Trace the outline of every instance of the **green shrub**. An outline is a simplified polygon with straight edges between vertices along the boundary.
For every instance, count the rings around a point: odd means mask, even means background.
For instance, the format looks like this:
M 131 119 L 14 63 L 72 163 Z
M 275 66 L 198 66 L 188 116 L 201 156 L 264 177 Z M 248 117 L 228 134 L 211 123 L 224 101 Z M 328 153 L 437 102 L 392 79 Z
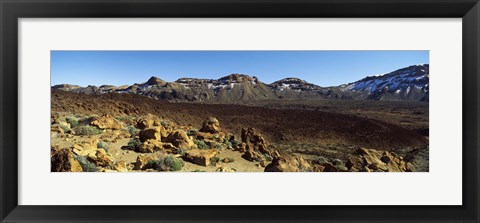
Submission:
M 94 115 L 91 116 L 79 119 L 78 120 L 78 125 L 80 126 L 84 125 L 88 125 L 98 117 Z
M 168 127 L 170 124 L 170 122 L 166 120 L 163 120 L 159 123 L 164 127 Z
M 82 167 L 84 173 L 85 172 L 97 172 L 98 170 L 97 166 L 93 163 L 89 161 L 86 157 L 82 156 L 78 156 L 76 155 L 75 154 L 74 159 L 78 161 Z
M 210 160 L 212 166 L 213 164 L 213 167 L 216 163 L 220 162 L 220 158 L 218 157 L 212 157 Z
M 242 143 L 239 141 L 234 139 L 228 142 L 230 142 L 232 146 L 232 148 L 236 148 Z
M 131 139 L 128 143 L 127 147 L 132 150 L 137 150 L 135 149 L 139 148 L 142 143 L 140 140 L 141 139 L 135 138 L 133 139 Z
M 128 128 L 127 129 L 131 136 L 135 136 L 138 135 L 138 134 L 140 130 L 136 129 L 134 126 L 130 125 L 126 127 Z
M 150 160 L 152 161 L 148 161 L 143 168 L 148 169 L 156 169 L 157 167 L 158 160 Z
M 318 157 L 317 161 L 319 164 L 328 163 L 328 161 L 325 157 L 321 156 L 319 157 Z
M 229 148 L 233 148 L 233 145 L 227 138 L 226 136 L 223 141 L 223 145 L 224 144 Z
M 158 170 L 159 171 L 178 171 L 182 169 L 185 164 L 183 160 L 170 155 L 168 156 L 159 158 L 159 159 L 151 161 L 146 164 L 146 168 L 153 168 Z
M 343 171 L 344 172 L 348 171 L 348 168 L 344 165 L 336 165 L 336 166 L 339 171 Z
M 263 154 L 266 160 L 268 161 L 272 161 L 273 159 L 273 157 L 268 154 Z
M 97 148 L 101 148 L 107 151 L 108 151 L 108 144 L 104 141 L 99 141 L 97 144 Z
M 195 134 L 199 131 L 195 129 L 191 129 L 187 131 L 187 135 L 190 136 L 197 135 Z
M 62 129 L 64 132 L 68 132 L 71 128 L 70 128 L 67 126 L 62 124 L 58 124 Z
M 127 123 L 131 121 L 131 117 L 127 115 L 124 115 L 120 116 L 116 116 L 115 119 L 117 119 L 117 120 L 122 122 Z
M 100 134 L 103 132 L 102 130 L 94 126 L 91 126 L 88 125 L 84 126 L 79 126 L 74 129 L 75 133 L 78 135 L 86 135 L 88 136 Z
M 189 149 L 181 148 L 177 150 L 176 153 L 177 154 L 182 155 L 180 156 L 184 156 L 186 151 Z
M 343 162 L 339 159 L 333 159 L 332 162 L 333 165 L 343 165 Z
M 201 140 L 195 140 L 194 142 L 197 146 L 199 149 L 204 149 L 206 150 L 211 148 L 203 141 Z
M 73 128 L 79 126 L 79 121 L 76 117 L 70 116 L 71 117 L 67 117 L 66 116 L 65 121 L 70 124 L 71 128 Z

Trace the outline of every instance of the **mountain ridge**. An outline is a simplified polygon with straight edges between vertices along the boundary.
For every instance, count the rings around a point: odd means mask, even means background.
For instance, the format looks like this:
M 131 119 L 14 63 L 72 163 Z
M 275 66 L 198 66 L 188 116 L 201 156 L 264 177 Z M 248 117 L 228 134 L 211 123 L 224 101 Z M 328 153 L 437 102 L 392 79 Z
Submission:
M 165 99 L 173 101 L 215 101 L 244 100 L 283 99 L 300 99 L 304 100 L 327 99 L 350 99 L 373 100 L 399 100 L 422 101 L 428 102 L 429 94 L 429 63 L 405 67 L 382 75 L 368 76 L 357 81 L 332 87 L 322 87 L 295 77 L 288 77 L 268 84 L 261 81 L 256 77 L 243 74 L 235 73 L 216 79 L 205 79 L 184 77 L 172 82 L 168 82 L 154 76 L 150 77 L 146 82 L 138 84 L 118 86 L 108 85 L 82 87 L 77 85 L 65 84 L 53 85 L 52 89 L 88 94 L 119 93 L 130 93 L 142 95 L 156 99 Z

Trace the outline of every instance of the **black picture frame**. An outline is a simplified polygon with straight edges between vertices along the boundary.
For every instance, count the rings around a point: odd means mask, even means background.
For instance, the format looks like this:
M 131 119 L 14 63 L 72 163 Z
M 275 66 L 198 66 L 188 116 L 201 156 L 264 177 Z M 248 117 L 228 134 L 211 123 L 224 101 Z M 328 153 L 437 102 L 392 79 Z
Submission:
M 0 80 L 0 169 L 0 218 L 2 222 L 189 222 L 364 222 L 479 222 L 479 140 L 479 101 L 480 6 L 477 0 L 258 0 L 145 0 L 141 1 L 129 0 L 108 1 L 80 0 L 0 0 L 1 71 Z M 463 120 L 463 205 L 459 206 L 30 206 L 18 205 L 18 163 L 17 159 L 18 137 L 18 18 L 73 18 L 75 17 L 99 18 L 146 17 L 210 17 L 215 18 L 242 17 L 275 18 L 280 17 L 291 18 L 295 17 L 402 18 L 462 18 L 463 51 L 462 98 Z M 269 195 L 267 190 L 263 199 L 277 195 Z

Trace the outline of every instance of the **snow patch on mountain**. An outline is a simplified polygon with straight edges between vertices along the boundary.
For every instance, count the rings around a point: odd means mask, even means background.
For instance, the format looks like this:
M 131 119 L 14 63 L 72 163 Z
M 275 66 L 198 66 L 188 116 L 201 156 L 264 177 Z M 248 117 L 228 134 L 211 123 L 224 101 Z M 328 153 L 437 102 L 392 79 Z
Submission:
M 370 95 L 379 89 L 388 89 L 388 92 L 406 91 L 407 95 L 409 92 L 411 87 L 415 87 L 419 89 L 426 90 L 428 86 L 429 80 L 429 64 L 423 64 L 421 65 L 417 65 L 397 70 L 396 71 L 379 76 L 369 76 L 361 80 L 345 85 L 341 86 L 344 90 L 353 91 L 359 91 L 368 92 Z

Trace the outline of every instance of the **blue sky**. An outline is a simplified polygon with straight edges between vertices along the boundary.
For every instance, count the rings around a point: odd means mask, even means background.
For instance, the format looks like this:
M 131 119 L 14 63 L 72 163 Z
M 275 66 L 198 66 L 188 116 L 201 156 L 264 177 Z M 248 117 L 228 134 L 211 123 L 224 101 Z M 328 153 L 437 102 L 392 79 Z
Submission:
M 234 73 L 241 73 L 256 76 L 265 83 L 270 83 L 288 77 L 297 77 L 321 86 L 334 86 L 355 81 L 370 75 L 386 73 L 411 65 L 429 63 L 429 51 L 51 51 L 51 84 L 75 84 L 80 86 L 109 84 L 114 85 L 121 85 L 146 82 L 150 76 L 156 76 L 167 81 L 173 81 L 183 77 L 207 78 L 216 79 Z

